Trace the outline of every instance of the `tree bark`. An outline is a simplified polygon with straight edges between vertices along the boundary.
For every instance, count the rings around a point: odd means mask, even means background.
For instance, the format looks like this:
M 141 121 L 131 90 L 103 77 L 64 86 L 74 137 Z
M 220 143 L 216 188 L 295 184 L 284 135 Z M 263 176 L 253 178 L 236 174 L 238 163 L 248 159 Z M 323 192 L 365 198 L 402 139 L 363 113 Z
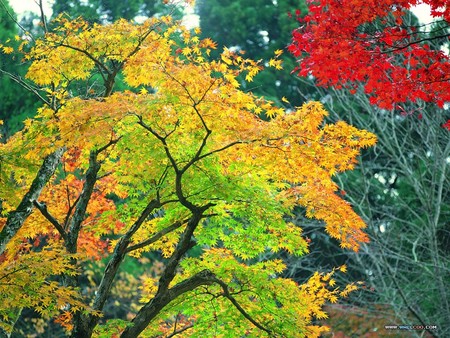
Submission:
M 129 327 L 122 333 L 121 338 L 136 338 L 147 327 L 151 320 L 155 318 L 163 308 L 169 304 L 173 300 L 185 293 L 193 290 L 202 285 L 210 285 L 216 282 L 217 280 L 216 276 L 209 270 L 202 270 L 202 271 L 167 290 L 163 292 L 158 292 L 156 296 L 149 302 L 142 307 L 132 322 L 133 326 Z
M 6 223 L 0 234 L 0 255 L 3 253 L 7 244 L 19 230 L 25 221 L 31 213 L 33 209 L 33 203 L 38 199 L 43 188 L 54 174 L 64 152 L 64 148 L 60 148 L 45 158 L 39 170 L 28 191 L 22 199 L 18 207 L 8 215 Z
M 170 289 L 168 288 L 170 283 L 175 276 L 179 262 L 184 255 L 192 246 L 192 237 L 195 230 L 202 218 L 203 212 L 211 205 L 206 206 L 192 210 L 193 214 L 186 227 L 174 252 L 166 265 L 165 269 L 160 278 L 158 289 L 154 298 L 143 306 L 132 321 L 133 326 L 128 328 L 122 333 L 121 338 L 128 338 L 137 337 L 158 314 L 162 309 L 174 299 L 183 293 L 193 289 L 196 287 L 205 283 L 206 272 L 198 274 Z M 176 292 L 176 287 L 180 285 L 186 285 L 187 287 L 181 289 L 182 291 Z M 209 279 L 208 281 L 212 283 Z
M 156 199 L 151 201 L 143 211 L 138 219 L 117 244 L 114 250 L 114 252 L 106 267 L 101 281 L 96 293 L 93 305 L 93 310 L 101 311 L 106 301 L 113 284 L 113 282 L 124 257 L 132 235 L 137 231 L 148 216 L 157 208 L 161 206 L 160 202 Z M 90 315 L 79 315 L 75 322 L 71 337 L 90 337 L 100 317 L 89 314 Z

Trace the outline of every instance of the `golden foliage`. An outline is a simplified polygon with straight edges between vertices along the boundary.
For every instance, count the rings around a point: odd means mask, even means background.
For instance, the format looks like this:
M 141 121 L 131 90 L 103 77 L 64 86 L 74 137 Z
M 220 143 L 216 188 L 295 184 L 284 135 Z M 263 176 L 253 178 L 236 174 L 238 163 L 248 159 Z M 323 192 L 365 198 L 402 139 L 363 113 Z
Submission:
M 33 61 L 26 77 L 45 89 L 47 104 L 38 111 L 36 118 L 25 121 L 25 129 L 0 146 L 0 157 L 8 160 L 2 166 L 1 179 L 11 183 L 0 188 L 6 214 L 13 210 L 24 194 L 43 158 L 60 147 L 66 150 L 59 170 L 39 198 L 53 219 L 35 209 L 9 247 L 2 278 L 21 286 L 11 296 L 5 297 L 5 307 L 26 306 L 45 312 L 52 302 L 60 306 L 68 301 L 75 310 L 82 308 L 71 289 L 62 288 L 46 280 L 49 275 L 74 272 L 62 248 L 72 231 L 76 231 L 77 254 L 71 257 L 80 261 L 101 259 L 106 253 L 107 244 L 112 252 L 122 236 L 133 227 L 149 200 L 156 197 L 161 203 L 161 208 L 148 215 L 133 232 L 127 244 L 130 256 L 141 257 L 146 251 L 157 252 L 168 258 L 175 253 L 193 214 L 191 205 L 208 207 L 193 236 L 201 250 L 200 257 L 185 259 L 173 282 L 181 282 L 202 269 L 208 269 L 224 282 L 240 291 L 233 294 L 251 316 L 275 332 L 292 337 L 318 337 L 326 328 L 310 325 L 313 318 L 327 318 L 321 307 L 326 301 L 335 302 L 355 288 L 352 284 L 340 292 L 331 274 L 316 274 L 304 285 L 279 277 L 285 266 L 278 260 L 249 263 L 259 254 L 283 250 L 296 256 L 308 252 L 308 243 L 302 238 L 301 228 L 284 220 L 296 205 L 303 207 L 308 216 L 324 221 L 327 233 L 340 241 L 342 247 L 358 250 L 359 244 L 367 241 L 362 220 L 337 193 L 338 187 L 332 177 L 339 172 L 353 169 L 361 149 L 376 144 L 375 136 L 367 131 L 357 129 L 342 121 L 332 124 L 324 123 L 327 113 L 319 102 L 310 102 L 289 112 L 270 101 L 239 89 L 242 74 L 248 82 L 264 68 L 261 64 L 225 48 L 219 60 L 209 61 L 210 51 L 216 47 L 215 43 L 179 26 L 168 17 L 152 18 L 140 25 L 121 20 L 109 25 L 90 25 L 79 18 L 71 22 L 59 16 L 57 28 L 36 43 L 26 58 Z M 164 318 L 182 318 L 183 326 L 193 320 L 200 324 L 186 330 L 186 334 L 205 335 L 208 320 L 219 320 L 232 326 L 226 328 L 242 335 L 245 320 L 220 294 L 219 284 L 192 291 L 192 297 L 182 296 L 159 316 L 160 323 L 147 330 L 168 329 Z M 100 167 L 79 229 L 70 226 L 92 168 L 93 153 Z M 24 237 L 34 241 L 39 235 L 49 239 L 49 247 L 38 253 L 31 251 L 19 256 L 16 247 Z M 159 275 L 153 275 L 143 282 L 143 301 L 150 301 L 158 290 Z M 19 290 L 29 283 L 32 274 L 37 275 L 35 290 L 39 296 L 19 297 Z M 113 83 L 118 74 L 123 75 L 123 90 L 114 91 Z M 280 69 L 279 50 L 267 65 Z M 248 336 L 260 337 L 260 329 L 250 325 Z M 59 322 L 70 324 L 70 314 L 64 312 Z M 214 303 L 196 311 L 196 302 Z M 110 322 L 115 331 L 124 326 L 122 322 Z M 27 275 L 21 265 L 33 272 Z M 97 81 L 103 81 L 104 86 L 97 86 Z M 215 295 L 214 302 L 206 301 Z

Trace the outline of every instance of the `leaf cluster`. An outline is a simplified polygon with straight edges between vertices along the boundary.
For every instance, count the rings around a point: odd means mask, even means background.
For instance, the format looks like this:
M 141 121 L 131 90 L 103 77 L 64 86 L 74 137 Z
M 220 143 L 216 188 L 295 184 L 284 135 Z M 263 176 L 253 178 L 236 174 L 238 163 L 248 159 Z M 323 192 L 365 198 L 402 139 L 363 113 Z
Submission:
M 282 250 L 294 255 L 303 255 L 308 249 L 300 228 L 284 218 L 297 206 L 305 207 L 308 216 L 323 220 L 329 235 L 339 240 L 342 247 L 357 251 L 361 242 L 367 241 L 362 220 L 337 193 L 338 189 L 332 178 L 338 172 L 352 169 L 360 150 L 376 143 L 375 135 L 343 123 L 325 124 L 323 120 L 327 113 L 319 102 L 311 102 L 288 112 L 267 100 L 242 91 L 236 78 L 245 74 L 251 79 L 263 66 L 225 48 L 219 60 L 209 60 L 209 55 L 215 44 L 209 39 L 202 40 L 167 17 L 149 19 L 140 25 L 123 20 L 108 25 L 90 24 L 80 19 L 72 21 L 59 17 L 56 29 L 37 42 L 27 57 L 33 62 L 26 77 L 40 87 L 43 105 L 35 118 L 26 122 L 25 129 L 0 147 L 0 155 L 12 158 L 2 169 L 5 177 L 14 175 L 20 166 L 11 155 L 20 150 L 23 158 L 36 165 L 59 151 L 63 153 L 60 164 L 37 200 L 33 201 L 34 212 L 27 216 L 15 238 L 45 236 L 64 248 L 78 264 L 108 256 L 108 263 L 91 302 L 94 313 L 74 313 L 72 335 L 92 336 L 124 257 L 140 257 L 146 252 L 159 253 L 165 258 L 163 271 L 143 281 L 148 289 L 142 300 L 144 304 L 128 326 L 120 321 L 110 322 L 125 337 L 153 334 L 167 323 L 176 323 L 181 317 L 186 334 L 213 332 L 220 334 L 316 337 L 325 329 L 312 325 L 312 319 L 326 316 L 320 309 L 325 301 L 348 294 L 352 286 L 339 294 L 330 275 L 314 275 L 310 282 L 302 286 L 280 276 L 284 266 L 280 261 L 252 262 L 260 254 Z M 24 183 L 1 193 L 9 205 L 1 234 L 10 232 L 16 201 L 23 199 L 36 167 L 24 168 Z M 120 73 L 129 88 L 115 91 L 114 82 Z M 82 83 L 87 87 L 86 94 L 73 95 L 71 88 Z M 102 79 L 102 88 L 91 86 L 94 75 Z M 187 258 L 192 247 L 200 248 L 198 257 Z M 50 276 L 53 266 L 46 263 L 42 276 Z M 69 278 L 71 285 L 77 286 L 76 278 Z M 274 68 L 281 64 L 274 58 Z M 261 119 L 262 112 L 271 119 Z M 36 307 L 36 301 L 25 306 Z

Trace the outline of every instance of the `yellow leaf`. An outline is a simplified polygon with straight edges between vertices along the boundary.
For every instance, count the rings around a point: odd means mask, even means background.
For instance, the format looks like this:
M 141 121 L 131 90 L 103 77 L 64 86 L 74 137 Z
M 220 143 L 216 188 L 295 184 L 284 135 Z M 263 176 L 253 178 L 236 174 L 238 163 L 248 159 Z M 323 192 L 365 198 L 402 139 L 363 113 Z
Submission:
M 10 54 L 15 50 L 11 47 L 7 46 L 3 46 L 2 49 L 5 54 Z
M 321 311 L 317 311 L 315 315 L 316 315 L 317 319 L 327 319 L 328 317 L 328 316 L 325 312 Z
M 191 49 L 188 47 L 186 47 L 182 49 L 182 54 L 186 56 L 189 56 L 187 55 L 191 54 Z
M 222 61 L 224 61 L 227 65 L 231 65 L 232 64 L 232 60 L 225 55 L 223 53 L 221 56 Z

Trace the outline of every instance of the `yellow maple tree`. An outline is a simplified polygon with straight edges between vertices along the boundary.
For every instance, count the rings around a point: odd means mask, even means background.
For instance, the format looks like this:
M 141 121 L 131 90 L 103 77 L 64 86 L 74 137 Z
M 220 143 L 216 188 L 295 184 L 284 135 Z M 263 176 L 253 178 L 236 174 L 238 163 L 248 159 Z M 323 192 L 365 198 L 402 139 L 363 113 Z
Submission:
M 303 286 L 281 276 L 285 267 L 280 260 L 256 260 L 262 253 L 283 251 L 299 256 L 309 252 L 300 227 L 286 220 L 296 206 L 305 208 L 307 216 L 323 220 L 328 234 L 340 241 L 342 247 L 358 251 L 359 243 L 367 241 L 362 220 L 337 193 L 338 187 L 332 178 L 337 172 L 353 169 L 360 150 L 375 143 L 375 135 L 340 121 L 332 125 L 323 122 L 327 113 L 319 102 L 312 102 L 288 111 L 239 88 L 242 77 L 249 81 L 264 67 L 226 49 L 218 60 L 209 60 L 209 53 L 217 46 L 209 39 L 202 40 L 168 17 L 152 18 L 140 24 L 120 20 L 110 25 L 89 24 L 81 19 L 71 21 L 59 16 L 56 28 L 37 41 L 25 58 L 32 62 L 27 75 L 40 89 L 36 92 L 44 103 L 35 118 L 26 121 L 24 129 L 0 146 L 2 189 L 3 217 L 0 221 L 1 265 L 19 264 L 17 250 L 24 240 L 46 239 L 38 245 L 40 254 L 28 244 L 25 256 L 31 262 L 39 256 L 41 265 L 28 264 L 28 269 L 43 281 L 29 296 L 44 291 L 45 278 L 53 274 L 64 274 L 59 295 L 70 305 L 59 318 L 74 337 L 107 336 L 196 336 L 200 335 L 262 337 L 316 337 L 327 328 L 312 325 L 313 318 L 326 318 L 321 306 L 327 301 L 334 302 L 355 288 L 351 285 L 340 291 L 331 274 L 316 274 Z M 100 318 L 125 256 L 138 259 L 149 252 L 160 253 L 164 263 L 162 271 L 145 279 L 141 295 L 142 305 L 129 321 L 119 317 L 100 324 Z M 83 306 L 72 291 L 80 285 L 73 272 L 77 266 L 82 275 L 85 262 L 106 259 L 108 263 L 94 292 L 85 297 Z M 6 319 L 9 307 L 30 307 L 43 311 L 61 300 L 35 297 L 35 301 L 20 303 L 6 284 L 0 284 L 0 294 L 10 294 L 10 300 L 0 305 L 0 312 Z M 23 275 L 2 273 L 0 279 L 25 281 Z M 53 271 L 52 257 L 62 257 L 58 271 Z M 269 64 L 280 69 L 279 50 Z M 122 90 L 115 89 L 115 81 L 123 81 Z M 14 329 L 3 324 L 5 330 Z

